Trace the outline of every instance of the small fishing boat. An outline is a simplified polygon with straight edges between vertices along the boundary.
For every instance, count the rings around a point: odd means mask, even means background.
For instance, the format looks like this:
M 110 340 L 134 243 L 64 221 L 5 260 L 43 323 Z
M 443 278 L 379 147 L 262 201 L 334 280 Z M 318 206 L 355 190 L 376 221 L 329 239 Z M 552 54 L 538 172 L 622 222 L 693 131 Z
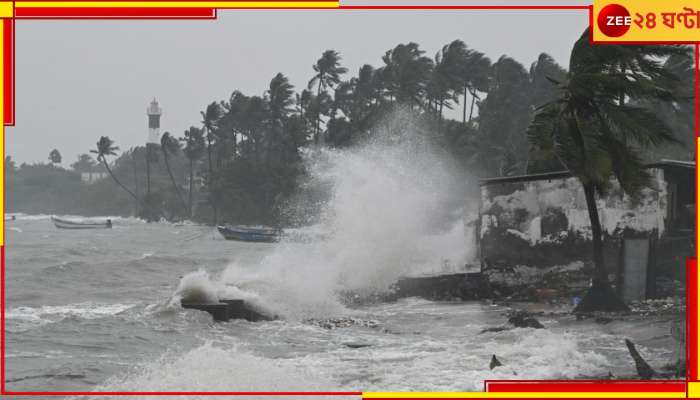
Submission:
M 112 223 L 110 219 L 108 219 L 104 222 L 88 221 L 81 221 L 69 220 L 57 218 L 52 216 L 51 219 L 55 226 L 60 229 L 108 229 L 112 228 Z
M 218 226 L 217 229 L 226 240 L 231 240 L 247 242 L 255 242 L 270 243 L 279 242 L 281 235 L 281 231 L 277 229 L 266 227 L 229 226 Z

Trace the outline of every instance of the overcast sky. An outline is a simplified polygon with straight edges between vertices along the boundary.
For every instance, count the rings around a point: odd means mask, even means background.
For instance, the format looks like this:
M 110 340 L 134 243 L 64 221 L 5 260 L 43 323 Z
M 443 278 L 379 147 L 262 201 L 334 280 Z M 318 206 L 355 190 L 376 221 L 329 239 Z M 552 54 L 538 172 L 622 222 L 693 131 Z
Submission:
M 188 126 L 200 124 L 199 111 L 212 101 L 226 100 L 236 88 L 249 95 L 262 93 L 277 72 L 284 72 L 298 89 L 304 87 L 313 73 L 311 66 L 327 48 L 341 52 L 344 64 L 354 75 L 365 62 L 379 67 L 383 53 L 399 43 L 415 41 L 432 57 L 441 46 L 455 39 L 460 39 L 495 60 L 505 53 L 528 67 L 541 52 L 547 52 L 566 68 L 571 46 L 587 25 L 587 12 L 579 10 L 563 11 L 358 11 L 275 11 L 219 11 L 218 20 L 200 21 L 17 21 L 16 26 L 16 127 L 6 129 L 6 153 L 19 162 L 45 162 L 51 149 L 56 148 L 63 154 L 65 167 L 74 161 L 78 154 L 92 149 L 100 135 L 110 136 L 122 150 L 145 143 L 147 136 L 146 106 L 156 96 L 163 109 L 161 127 L 179 137 Z

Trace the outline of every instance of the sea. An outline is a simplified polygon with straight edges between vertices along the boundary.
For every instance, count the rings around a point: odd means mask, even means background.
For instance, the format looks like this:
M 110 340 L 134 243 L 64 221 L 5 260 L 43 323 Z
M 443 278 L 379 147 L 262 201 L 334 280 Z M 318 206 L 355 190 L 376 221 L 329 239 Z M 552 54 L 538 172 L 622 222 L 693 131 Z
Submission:
M 634 365 L 623 341 L 629 337 L 651 365 L 658 368 L 672 361 L 678 345 L 671 336 L 672 316 L 633 316 L 597 324 L 591 319 L 579 321 L 569 313 L 571 304 L 535 305 L 545 313 L 537 317 L 546 329 L 521 328 L 482 332 L 507 325 L 507 313 L 519 305 L 486 301 L 438 302 L 416 298 L 348 305 L 348 292 L 362 298 L 387 291 L 399 277 L 478 271 L 474 232 L 469 223 L 478 207 L 478 197 L 470 197 L 464 187 L 470 178 L 438 151 L 421 140 L 401 140 L 389 134 L 385 140 L 350 150 L 320 150 L 303 155 L 307 174 L 299 189 L 311 193 L 285 206 L 285 215 L 298 216 L 279 243 L 261 244 L 225 241 L 212 226 L 190 223 L 146 223 L 135 218 L 111 217 L 114 229 L 60 230 L 53 225 L 49 215 L 20 215 L 5 224 L 5 388 L 12 392 L 174 392 L 482 391 L 486 380 L 521 379 L 558 379 L 634 375 Z M 214 322 L 206 312 L 182 309 L 180 300 L 191 299 L 240 299 L 280 319 L 266 322 Z M 494 354 L 503 366 L 489 368 Z M 62 217 L 83 221 L 91 218 L 72 215 Z

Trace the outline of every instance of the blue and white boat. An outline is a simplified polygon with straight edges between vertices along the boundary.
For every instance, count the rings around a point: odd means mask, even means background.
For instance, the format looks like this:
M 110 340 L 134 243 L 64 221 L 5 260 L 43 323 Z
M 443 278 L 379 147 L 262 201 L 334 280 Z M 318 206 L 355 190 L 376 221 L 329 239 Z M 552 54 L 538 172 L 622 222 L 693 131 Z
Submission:
M 62 219 L 52 216 L 51 219 L 55 226 L 59 229 L 112 229 L 112 223 L 110 219 L 106 219 L 104 222 L 100 221 L 90 221 L 72 220 Z
M 267 227 L 230 226 L 218 226 L 217 229 L 226 240 L 231 240 L 247 242 L 273 243 L 279 241 L 281 237 L 281 230 Z

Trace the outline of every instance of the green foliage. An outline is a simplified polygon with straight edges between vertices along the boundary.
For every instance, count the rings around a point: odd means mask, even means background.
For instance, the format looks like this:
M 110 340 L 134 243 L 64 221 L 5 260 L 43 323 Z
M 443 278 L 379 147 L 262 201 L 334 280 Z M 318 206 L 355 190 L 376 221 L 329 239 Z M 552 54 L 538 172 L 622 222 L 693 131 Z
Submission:
M 399 103 L 409 105 L 423 105 L 422 99 L 426 95 L 428 86 L 433 68 L 433 61 L 428 57 L 424 56 L 424 51 L 420 49 L 418 44 L 412 42 L 407 44 L 400 44 L 393 49 L 386 52 L 382 59 L 385 65 L 383 71 L 383 77 L 386 83 L 386 91 L 392 100 L 394 99 Z
M 596 194 L 606 194 L 614 177 L 624 192 L 633 196 L 648 183 L 649 174 L 644 165 L 644 151 L 674 141 L 673 131 L 657 112 L 642 105 L 658 103 L 673 103 L 679 101 L 675 83 L 680 79 L 663 63 L 671 57 L 689 57 L 689 48 L 681 46 L 590 45 L 587 29 L 574 45 L 571 55 L 569 71 L 563 80 L 546 77 L 557 85 L 556 97 L 540 107 L 528 129 L 528 138 L 538 153 L 553 156 L 582 183 L 591 224 L 595 270 L 591 287 L 575 311 L 622 311 L 628 309 L 611 288 L 603 258 L 601 225 L 596 202 Z
M 227 100 L 210 102 L 201 113 L 201 125 L 187 129 L 178 141 L 166 132 L 153 152 L 147 169 L 145 146 L 131 149 L 110 162 L 119 150 L 108 137 L 101 137 L 94 152 L 100 167 L 85 153 L 64 172 L 48 170 L 48 166 L 14 167 L 11 159 L 6 159 L 6 171 L 20 181 L 38 172 L 49 174 L 75 190 L 62 192 L 67 209 L 80 204 L 86 211 L 75 209 L 74 213 L 142 214 L 177 219 L 188 217 L 207 222 L 258 223 L 277 224 L 280 220 L 278 210 L 294 192 L 297 180 L 304 172 L 299 156 L 303 148 L 312 146 L 349 147 L 371 139 L 377 130 L 386 128 L 386 116 L 398 111 L 420 122 L 422 133 L 438 143 L 474 176 L 489 177 L 569 169 L 602 191 L 614 175 L 630 193 L 645 183 L 641 163 L 663 157 L 688 158 L 694 146 L 692 89 L 694 61 L 684 46 L 590 46 L 582 37 L 573 48 L 568 72 L 543 52 L 528 69 L 510 57 L 502 56 L 495 62 L 458 39 L 446 44 L 431 57 L 415 42 L 398 45 L 384 53 L 380 66 L 363 65 L 354 76 L 347 77 L 339 52 L 327 49 L 315 63 L 307 87 L 297 91 L 282 72 L 275 75 L 263 93 L 247 95 L 235 89 Z M 90 184 L 80 183 L 79 173 L 100 170 L 108 173 L 117 186 L 108 180 Z M 451 120 L 449 110 L 461 108 L 461 116 Z M 15 189 L 24 196 L 39 185 Z M 13 204 L 23 208 L 24 197 Z M 100 205 L 86 205 L 88 200 Z
M 331 88 L 340 83 L 340 76 L 346 73 L 347 69 L 340 66 L 341 57 L 335 50 L 328 50 L 323 53 L 321 58 L 313 65 L 313 69 L 316 73 L 308 83 L 308 89 L 311 90 L 315 84 L 317 88 L 316 101 L 313 114 L 316 116 L 315 124 L 316 123 L 314 135 L 314 143 L 318 145 L 321 133 L 321 115 L 327 115 L 328 107 L 323 107 L 331 102 L 329 101 L 324 102 L 323 94 L 325 94 L 326 89 Z
M 530 121 L 532 109 L 532 103 L 530 76 L 523 66 L 511 58 L 504 56 L 491 66 L 492 68 L 487 97 L 480 104 L 478 148 L 480 148 L 477 158 L 479 162 L 488 172 L 503 176 L 506 171 L 510 175 L 524 174 L 527 160 L 528 148 L 525 132 Z
M 645 155 L 642 151 L 675 141 L 671 129 L 653 110 L 639 105 L 645 102 L 674 102 L 678 97 L 667 83 L 679 80 L 657 58 L 687 53 L 687 49 L 677 46 L 628 46 L 612 45 L 590 46 L 586 32 L 572 49 L 570 68 L 565 80 L 557 83 L 559 94 L 557 98 L 540 107 L 527 133 L 536 151 L 556 157 L 563 166 L 587 184 L 592 184 L 601 194 L 606 191 L 613 175 L 627 193 L 635 193 L 645 185 L 648 177 L 643 164 Z

